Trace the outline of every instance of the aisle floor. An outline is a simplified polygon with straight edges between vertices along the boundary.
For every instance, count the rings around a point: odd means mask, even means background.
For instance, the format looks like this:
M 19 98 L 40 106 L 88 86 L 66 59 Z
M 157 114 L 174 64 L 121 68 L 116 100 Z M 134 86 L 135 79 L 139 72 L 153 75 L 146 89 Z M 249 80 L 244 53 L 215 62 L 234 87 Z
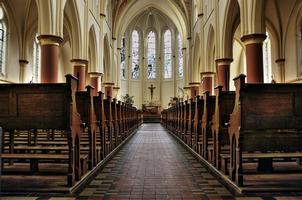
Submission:
M 1 200 L 49 200 L 75 200 L 73 199 L 86 200 L 117 199 L 117 200 L 128 199 L 185 199 L 189 200 L 194 199 L 237 199 L 241 200 L 260 199 L 301 199 L 301 197 L 238 197 L 236 198 L 218 181 L 182 146 L 159 124 L 143 124 L 136 134 L 129 141 L 107 164 L 105 167 L 85 189 L 76 197 L 58 197 L 48 196 L 18 197 L 2 197 Z

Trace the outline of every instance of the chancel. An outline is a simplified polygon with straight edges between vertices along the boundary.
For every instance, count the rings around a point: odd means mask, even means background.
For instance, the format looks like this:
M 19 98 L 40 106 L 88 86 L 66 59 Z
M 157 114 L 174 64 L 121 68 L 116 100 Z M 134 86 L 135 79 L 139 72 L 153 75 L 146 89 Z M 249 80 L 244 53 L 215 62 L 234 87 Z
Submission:
M 0 0 L 0 199 L 193 199 L 244 199 L 302 199 L 302 4 L 301 0 L 71 0 Z

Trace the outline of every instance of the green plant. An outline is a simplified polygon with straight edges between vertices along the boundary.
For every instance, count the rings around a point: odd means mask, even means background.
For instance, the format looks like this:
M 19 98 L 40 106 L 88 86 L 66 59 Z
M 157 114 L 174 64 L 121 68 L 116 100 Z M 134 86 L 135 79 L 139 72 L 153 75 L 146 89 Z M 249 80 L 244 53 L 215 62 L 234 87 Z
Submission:
M 133 97 L 134 99 L 134 96 L 130 96 L 129 94 L 124 95 L 126 96 L 122 96 L 122 99 L 125 104 L 133 104 L 134 102 Z

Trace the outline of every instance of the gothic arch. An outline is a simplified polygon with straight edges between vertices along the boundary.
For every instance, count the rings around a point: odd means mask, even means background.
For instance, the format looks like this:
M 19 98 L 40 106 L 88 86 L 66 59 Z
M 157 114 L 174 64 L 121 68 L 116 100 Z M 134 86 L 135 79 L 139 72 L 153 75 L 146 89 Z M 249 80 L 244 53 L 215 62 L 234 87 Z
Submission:
M 90 53 L 89 64 L 88 62 L 89 67 L 88 71 L 91 72 L 97 72 L 98 68 L 98 63 L 97 54 L 98 56 L 97 49 L 97 42 L 95 30 L 94 25 L 92 25 L 89 30 L 89 40 L 88 49 Z
M 64 8 L 64 15 L 63 26 L 69 27 L 68 28 L 68 30 L 70 34 L 70 39 L 72 51 L 72 58 L 79 59 L 83 58 L 83 50 L 81 30 L 83 30 L 81 28 L 78 10 L 77 11 L 77 6 L 75 1 L 67 1 Z
M 175 4 L 170 1 L 153 0 L 152 2 L 148 1 L 141 1 L 138 3 L 134 1 L 132 2 L 134 3 L 129 3 L 121 12 L 114 24 L 113 31 L 113 35 L 116 35 L 119 41 L 121 39 L 121 35 L 126 29 L 133 19 L 138 15 L 143 12 L 147 9 L 152 7 L 157 9 L 166 14 L 173 22 L 182 36 L 186 37 L 188 36 L 189 28 L 188 22 L 186 21 L 186 17 L 179 8 Z M 129 23 L 125 23 L 125 21 L 127 22 Z
M 193 60 L 193 67 L 191 76 L 193 81 L 193 82 L 197 82 L 199 79 L 199 75 L 201 71 L 200 60 L 200 55 L 201 53 L 200 48 L 201 44 L 199 43 L 201 43 L 200 38 L 198 34 L 196 34 L 195 37 L 194 45 Z
M 222 31 L 222 50 L 221 54 L 222 58 L 232 58 L 233 56 L 232 50 L 234 34 L 238 26 L 240 26 L 240 8 L 238 3 L 237 0 L 229 0 L 227 4 Z
M 207 48 L 206 59 L 206 66 L 204 68 L 205 72 L 214 72 L 215 70 L 215 37 L 215 33 L 214 29 L 212 25 L 211 24 L 208 30 L 207 39 L 206 50 Z
M 104 47 L 103 54 L 104 52 L 103 61 L 103 65 L 104 69 L 103 70 L 104 74 L 104 78 L 103 82 L 108 82 L 112 81 L 111 78 L 112 71 L 111 64 L 110 59 L 111 61 L 110 51 L 110 47 L 108 35 L 106 34 L 104 38 Z

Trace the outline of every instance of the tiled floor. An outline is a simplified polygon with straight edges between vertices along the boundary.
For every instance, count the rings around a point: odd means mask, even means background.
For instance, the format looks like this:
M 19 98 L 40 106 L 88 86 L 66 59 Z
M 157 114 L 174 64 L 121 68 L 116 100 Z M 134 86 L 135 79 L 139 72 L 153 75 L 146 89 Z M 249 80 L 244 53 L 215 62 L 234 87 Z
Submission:
M 1 200 L 22 200 L 49 200 L 68 200 L 77 199 L 81 200 L 122 199 L 195 199 L 234 199 L 231 193 L 212 176 L 205 169 L 195 158 L 171 137 L 163 128 L 160 124 L 144 124 L 138 132 L 117 154 L 106 166 L 98 176 L 76 197 L 54 197 L 48 196 L 26 197 L 0 197 Z M 266 197 L 262 198 L 258 197 L 239 197 L 235 199 L 247 200 L 254 199 L 291 199 L 287 197 Z M 290 197 L 293 199 L 302 199 L 302 197 Z

